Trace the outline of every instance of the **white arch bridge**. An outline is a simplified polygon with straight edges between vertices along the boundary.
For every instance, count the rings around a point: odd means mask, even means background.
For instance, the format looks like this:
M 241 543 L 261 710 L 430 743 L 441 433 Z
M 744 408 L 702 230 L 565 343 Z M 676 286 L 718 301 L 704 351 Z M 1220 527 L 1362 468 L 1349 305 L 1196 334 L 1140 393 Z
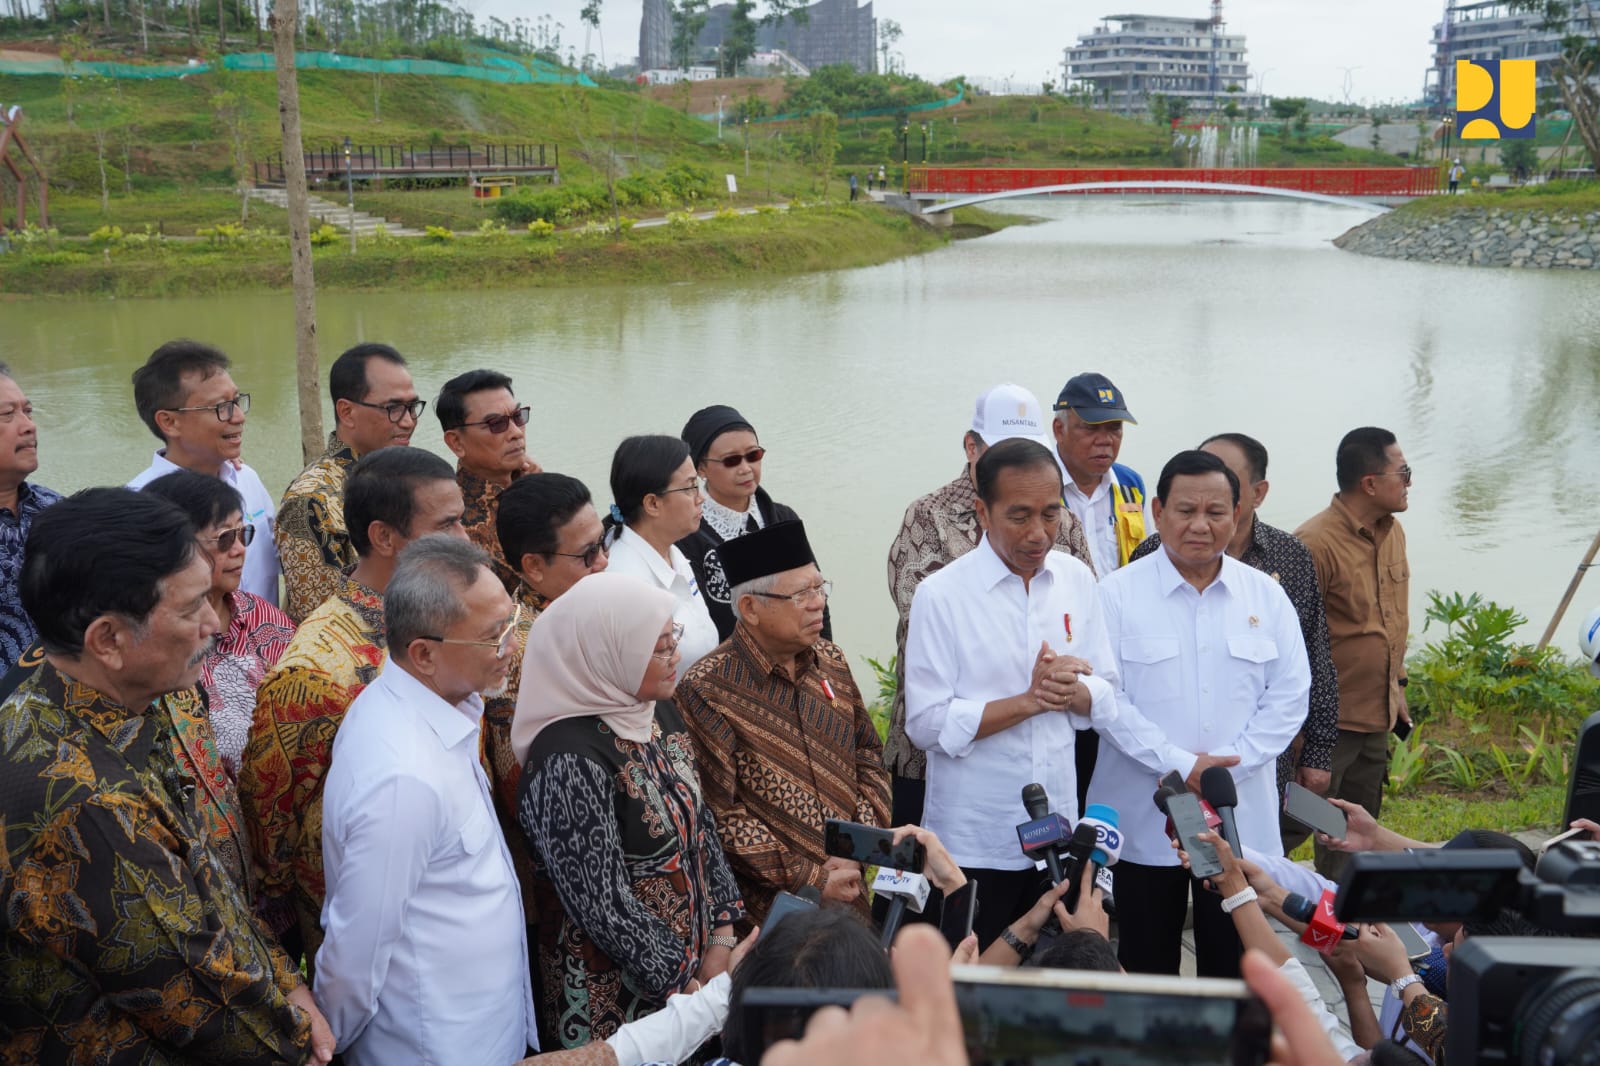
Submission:
M 1083 194 L 1144 191 L 1234 195 L 1267 196 L 1356 208 L 1379 214 L 1389 210 L 1395 205 L 1352 195 L 1334 195 L 1295 189 L 1258 185 L 1180 180 L 1123 180 L 1063 183 L 954 196 L 948 192 L 912 191 L 911 198 L 920 201 L 922 214 L 935 214 L 998 200 L 1058 194 Z M 1412 197 L 1394 197 L 1397 201 Z

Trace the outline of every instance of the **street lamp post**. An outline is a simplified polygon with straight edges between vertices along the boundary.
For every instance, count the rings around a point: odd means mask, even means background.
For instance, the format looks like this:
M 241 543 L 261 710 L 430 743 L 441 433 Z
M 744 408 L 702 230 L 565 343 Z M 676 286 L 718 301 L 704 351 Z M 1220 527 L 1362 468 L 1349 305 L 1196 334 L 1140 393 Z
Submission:
M 747 114 L 742 121 L 744 146 L 745 168 L 745 176 L 748 180 L 750 173 L 749 127 L 749 118 Z
M 352 254 L 355 254 L 357 238 L 354 222 L 353 187 L 352 146 L 350 138 L 346 136 L 343 144 L 347 182 L 348 227 L 349 228 Z
M 902 124 L 899 130 L 900 138 L 902 142 L 902 160 L 903 184 L 905 193 L 909 196 L 909 124 Z
M 928 164 L 929 134 L 929 122 L 921 122 L 922 146 L 922 155 L 924 164 Z

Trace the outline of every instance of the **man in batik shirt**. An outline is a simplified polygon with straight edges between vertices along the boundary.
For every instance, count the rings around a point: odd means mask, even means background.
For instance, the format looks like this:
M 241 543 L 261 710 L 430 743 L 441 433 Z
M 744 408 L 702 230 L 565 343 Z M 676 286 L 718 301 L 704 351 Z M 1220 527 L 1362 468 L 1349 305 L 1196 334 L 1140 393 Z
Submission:
M 31 533 L 21 584 L 23 602 L 37 626 L 46 657 L 0 706 L 6 726 L 0 768 L 6 782 L 0 800 L 0 1062 L 108 1062 L 327 1063 L 335 1043 L 296 967 L 261 926 L 240 886 L 222 867 L 194 801 L 195 784 L 174 759 L 171 719 L 156 710 L 156 700 L 195 685 L 204 648 L 219 626 L 206 597 L 212 574 L 186 517 L 168 501 L 122 489 L 91 489 L 43 513 Z
M 408 445 L 425 403 L 418 396 L 402 355 L 386 344 L 364 343 L 345 351 L 330 367 L 329 384 L 336 424 L 326 452 L 303 471 L 290 485 L 279 506 L 275 535 L 285 583 L 286 612 L 297 625 L 344 586 L 344 573 L 358 561 L 343 514 L 343 488 L 350 467 L 359 457 L 384 447 Z
M 515 400 L 510 377 L 494 371 L 478 368 L 446 381 L 435 402 L 435 411 L 442 427 L 445 443 L 458 460 L 456 475 L 465 503 L 464 526 L 471 541 L 490 554 L 494 571 L 513 596 L 520 581 L 516 570 L 503 553 L 497 533 L 496 519 L 501 494 L 518 478 L 541 469 L 526 453 L 525 429 L 531 409 Z
M 412 540 L 437 532 L 461 536 L 462 500 L 448 463 L 431 453 L 411 447 L 392 447 L 375 452 L 354 464 L 345 489 L 344 512 L 359 561 L 338 594 L 311 613 L 257 693 L 254 718 L 237 785 L 260 876 L 258 891 L 270 925 L 290 946 L 302 948 L 310 961 L 321 942 L 321 912 L 323 900 L 321 793 L 336 733 L 352 700 L 378 675 L 386 649 L 382 597 L 401 550 Z
M 24 548 L 32 523 L 43 509 L 61 500 L 61 494 L 27 480 L 38 468 L 37 427 L 33 419 L 33 407 L 5 364 L 0 362 L 0 673 L 14 666 L 34 642 L 34 625 L 22 608 L 18 596 L 18 581 L 24 558 Z

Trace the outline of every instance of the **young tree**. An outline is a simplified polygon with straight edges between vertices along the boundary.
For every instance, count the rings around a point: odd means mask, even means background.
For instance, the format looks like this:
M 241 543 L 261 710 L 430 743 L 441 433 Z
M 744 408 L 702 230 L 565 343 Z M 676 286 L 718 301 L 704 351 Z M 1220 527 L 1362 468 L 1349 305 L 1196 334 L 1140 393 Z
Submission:
M 755 0 L 735 0 L 729 16 L 729 29 L 723 43 L 721 53 L 722 60 L 726 67 L 726 75 L 738 76 L 740 67 L 754 55 L 757 47 L 757 22 L 751 17 L 756 7 Z
M 810 160 L 816 168 L 821 182 L 821 197 L 826 200 L 832 171 L 839 146 L 837 141 L 838 123 L 837 115 L 830 111 L 818 111 L 808 117 L 807 131 Z
M 892 19 L 879 19 L 878 24 L 878 48 L 882 56 L 882 62 L 879 73 L 890 73 L 890 54 L 894 47 L 903 36 L 903 30 L 900 24 Z
M 674 29 L 671 41 L 671 48 L 681 70 L 687 71 L 691 63 L 698 37 L 708 21 L 707 12 L 710 0 L 676 0 L 671 7 L 671 15 Z
M 1507 139 L 1501 141 L 1500 152 L 1500 162 L 1517 181 L 1525 181 L 1532 172 L 1537 169 L 1539 163 L 1537 150 L 1532 139 Z
M 603 71 L 606 65 L 605 60 L 603 36 L 600 26 L 600 19 L 602 4 L 602 0 L 587 0 L 580 13 L 580 19 L 599 35 L 600 57 L 600 66 Z
M 1541 16 L 1543 27 L 1562 34 L 1560 56 L 1548 67 L 1566 108 L 1571 114 L 1574 127 L 1588 152 L 1592 165 L 1600 167 L 1600 5 L 1582 0 L 1510 0 L 1512 10 L 1535 13 Z

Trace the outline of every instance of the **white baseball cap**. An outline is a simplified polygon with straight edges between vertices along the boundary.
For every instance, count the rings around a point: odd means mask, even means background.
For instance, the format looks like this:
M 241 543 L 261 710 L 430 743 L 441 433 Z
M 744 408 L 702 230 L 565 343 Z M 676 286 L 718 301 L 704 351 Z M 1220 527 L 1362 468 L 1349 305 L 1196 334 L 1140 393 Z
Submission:
M 977 400 L 971 428 L 987 445 L 991 446 L 1003 440 L 1016 438 L 1032 440 L 1048 448 L 1053 447 L 1053 440 L 1046 427 L 1041 404 L 1032 392 L 1018 385 L 1007 383 L 988 389 Z
M 1580 632 L 1580 649 L 1584 657 L 1589 660 L 1589 669 L 1593 675 L 1600 678 L 1600 607 L 1595 607 L 1584 620 Z

